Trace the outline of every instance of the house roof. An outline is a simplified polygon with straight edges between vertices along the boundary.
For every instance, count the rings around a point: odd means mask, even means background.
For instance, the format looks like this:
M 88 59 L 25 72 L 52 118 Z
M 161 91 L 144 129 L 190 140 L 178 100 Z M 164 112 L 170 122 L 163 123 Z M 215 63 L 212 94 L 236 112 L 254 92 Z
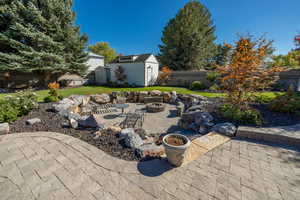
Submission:
M 139 55 L 126 55 L 126 57 L 132 57 L 137 56 L 137 58 L 131 61 L 121 62 L 119 60 L 120 57 L 124 57 L 122 56 L 118 56 L 110 63 L 139 63 L 144 62 L 153 54 L 141 54 Z
M 104 56 L 100 55 L 90 52 L 88 53 L 88 57 L 95 57 L 100 58 L 104 58 Z
M 83 81 L 84 79 L 80 76 L 76 74 L 73 74 L 67 73 L 63 75 L 58 78 L 58 81 L 68 80 L 75 81 Z

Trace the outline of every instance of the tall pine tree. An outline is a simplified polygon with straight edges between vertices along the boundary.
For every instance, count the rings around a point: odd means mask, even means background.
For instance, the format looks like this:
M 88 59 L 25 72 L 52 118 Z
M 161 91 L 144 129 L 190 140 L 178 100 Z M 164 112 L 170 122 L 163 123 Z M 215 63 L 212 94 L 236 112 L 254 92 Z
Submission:
M 72 9 L 72 0 L 2 0 L 0 3 L 0 72 L 32 72 L 41 73 L 45 82 L 49 80 L 52 74 L 69 72 L 78 73 L 84 73 L 87 67 L 85 63 L 87 56 L 85 51 L 87 39 L 87 36 L 80 34 L 79 27 L 74 25 L 75 15 Z
M 216 38 L 214 34 L 215 28 L 211 19 L 211 15 L 207 8 L 198 1 L 192 0 L 185 5 L 184 8 L 179 11 L 175 18 L 170 20 L 165 28 L 164 28 L 162 40 L 163 44 L 159 46 L 160 50 L 160 57 L 162 64 L 168 66 L 174 70 L 187 70 L 200 69 L 205 67 L 216 53 L 216 48 L 214 41 Z

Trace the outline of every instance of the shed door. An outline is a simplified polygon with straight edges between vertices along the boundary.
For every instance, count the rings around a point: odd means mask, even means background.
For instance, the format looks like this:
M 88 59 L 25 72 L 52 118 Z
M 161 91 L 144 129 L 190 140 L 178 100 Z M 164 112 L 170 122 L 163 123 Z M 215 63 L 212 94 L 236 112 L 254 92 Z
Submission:
M 110 82 L 111 80 L 111 72 L 110 68 L 105 68 L 106 78 L 106 82 Z
M 147 71 L 147 83 L 149 83 L 150 82 L 152 78 L 153 70 L 151 66 L 148 66 Z

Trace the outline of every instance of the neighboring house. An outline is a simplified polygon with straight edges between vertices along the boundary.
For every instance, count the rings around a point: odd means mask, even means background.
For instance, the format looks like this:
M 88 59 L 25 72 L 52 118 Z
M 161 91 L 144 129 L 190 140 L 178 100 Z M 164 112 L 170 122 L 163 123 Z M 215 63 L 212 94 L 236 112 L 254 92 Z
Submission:
M 88 66 L 87 74 L 85 78 L 89 80 L 87 81 L 91 84 L 95 83 L 95 71 L 97 68 L 104 67 L 104 56 L 99 55 L 89 52 L 88 55 L 88 59 L 86 63 Z
M 101 67 L 96 69 L 96 83 L 103 84 L 109 82 L 125 82 L 133 85 L 140 86 L 149 86 L 155 84 L 158 76 L 159 70 L 159 63 L 155 56 L 151 54 L 142 54 L 140 55 L 119 56 L 106 66 L 101 68 Z M 119 68 L 122 68 L 127 78 L 123 81 L 119 81 L 115 71 Z

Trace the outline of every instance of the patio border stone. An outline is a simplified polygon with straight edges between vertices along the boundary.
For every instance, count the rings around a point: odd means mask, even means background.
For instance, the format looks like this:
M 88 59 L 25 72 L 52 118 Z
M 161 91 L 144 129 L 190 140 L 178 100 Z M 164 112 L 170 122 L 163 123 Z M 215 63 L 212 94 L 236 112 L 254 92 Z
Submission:
M 287 126 L 276 127 L 264 128 L 260 128 L 244 126 L 239 126 L 236 135 L 237 138 L 244 138 L 253 139 L 266 142 L 270 142 L 280 144 L 288 145 L 296 147 L 300 147 L 300 124 L 295 124 L 297 125 Z

